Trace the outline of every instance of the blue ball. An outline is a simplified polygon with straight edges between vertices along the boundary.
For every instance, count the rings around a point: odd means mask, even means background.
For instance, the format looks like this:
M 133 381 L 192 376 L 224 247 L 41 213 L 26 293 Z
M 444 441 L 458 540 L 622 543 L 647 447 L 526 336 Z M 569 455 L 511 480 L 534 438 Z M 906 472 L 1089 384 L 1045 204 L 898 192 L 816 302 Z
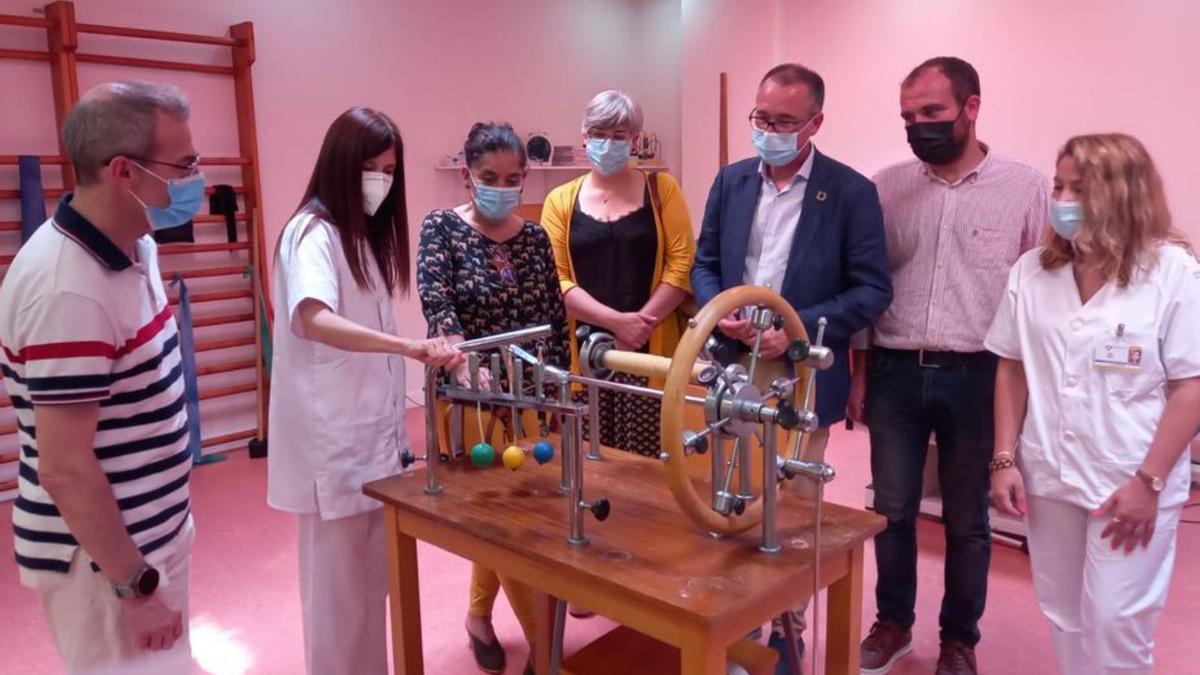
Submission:
M 544 464 L 551 461 L 554 456 L 554 449 L 553 445 L 545 441 L 539 441 L 533 445 L 533 458 L 540 464 Z

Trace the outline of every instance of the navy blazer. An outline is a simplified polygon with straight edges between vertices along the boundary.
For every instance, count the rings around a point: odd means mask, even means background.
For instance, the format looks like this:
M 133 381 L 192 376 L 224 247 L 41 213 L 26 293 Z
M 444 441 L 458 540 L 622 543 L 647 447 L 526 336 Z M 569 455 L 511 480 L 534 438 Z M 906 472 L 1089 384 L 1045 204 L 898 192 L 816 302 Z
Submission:
M 780 293 L 794 307 L 803 321 L 811 339 L 815 339 L 818 318 L 826 317 L 825 344 L 835 352 L 835 364 L 817 376 L 816 409 L 822 427 L 844 420 L 850 382 L 848 345 L 853 334 L 872 325 L 891 303 L 892 291 L 881 208 L 876 188 L 868 178 L 816 151 L 794 239 Z M 706 204 L 691 280 L 696 302 L 702 306 L 723 290 L 742 285 L 749 237 L 761 190 L 760 159 L 752 158 L 727 166 L 716 176 Z

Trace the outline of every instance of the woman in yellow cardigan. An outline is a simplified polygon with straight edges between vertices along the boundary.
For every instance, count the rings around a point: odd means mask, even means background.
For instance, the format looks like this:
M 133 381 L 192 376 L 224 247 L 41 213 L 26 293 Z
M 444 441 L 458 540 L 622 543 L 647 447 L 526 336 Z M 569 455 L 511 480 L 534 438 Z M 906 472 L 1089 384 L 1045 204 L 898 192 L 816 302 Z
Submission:
M 595 96 L 585 110 L 582 128 L 592 171 L 552 191 L 545 200 L 541 222 L 551 240 L 573 339 L 577 322 L 614 334 L 619 348 L 663 355 L 672 355 L 681 333 L 675 310 L 690 295 L 689 274 L 695 251 L 695 241 L 687 208 L 679 184 L 667 173 L 646 174 L 630 164 L 630 144 L 642 129 L 642 110 L 627 94 L 610 89 Z M 600 400 L 600 442 L 605 445 L 656 457 L 660 452 L 658 403 L 646 397 L 603 391 Z M 616 380 L 645 386 L 645 378 L 617 375 Z M 578 344 L 572 343 L 573 365 L 577 369 Z

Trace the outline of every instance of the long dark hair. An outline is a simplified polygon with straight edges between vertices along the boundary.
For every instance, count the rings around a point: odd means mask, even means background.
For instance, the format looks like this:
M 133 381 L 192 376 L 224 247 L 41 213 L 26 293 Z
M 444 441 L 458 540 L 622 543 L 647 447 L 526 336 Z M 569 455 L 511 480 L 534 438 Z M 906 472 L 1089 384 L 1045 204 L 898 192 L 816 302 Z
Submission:
M 406 294 L 409 287 L 410 263 L 402 138 L 395 123 L 383 113 L 364 107 L 355 107 L 340 115 L 330 126 L 325 136 L 308 186 L 296 214 L 307 213 L 324 219 L 338 230 L 349 268 L 360 289 L 369 290 L 373 284 L 363 257 L 367 250 L 373 255 L 390 296 L 397 288 Z M 364 212 L 361 179 L 363 162 L 384 153 L 389 148 L 395 148 L 396 166 L 391 190 L 373 217 Z

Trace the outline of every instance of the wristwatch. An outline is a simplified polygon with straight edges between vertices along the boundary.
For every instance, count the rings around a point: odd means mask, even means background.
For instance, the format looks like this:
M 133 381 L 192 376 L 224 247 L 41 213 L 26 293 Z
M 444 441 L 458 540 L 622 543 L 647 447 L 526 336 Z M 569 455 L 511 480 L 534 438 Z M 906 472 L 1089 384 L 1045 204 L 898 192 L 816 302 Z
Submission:
M 1165 487 L 1165 482 L 1163 478 L 1152 475 L 1139 468 L 1135 473 L 1136 476 L 1149 486 L 1152 491 L 1156 493 L 1161 493 Z
M 124 584 L 113 584 L 113 589 L 116 596 L 123 599 L 144 598 L 153 594 L 159 585 L 160 577 L 159 572 L 153 567 L 148 564 L 144 564 L 133 576 L 130 581 Z

